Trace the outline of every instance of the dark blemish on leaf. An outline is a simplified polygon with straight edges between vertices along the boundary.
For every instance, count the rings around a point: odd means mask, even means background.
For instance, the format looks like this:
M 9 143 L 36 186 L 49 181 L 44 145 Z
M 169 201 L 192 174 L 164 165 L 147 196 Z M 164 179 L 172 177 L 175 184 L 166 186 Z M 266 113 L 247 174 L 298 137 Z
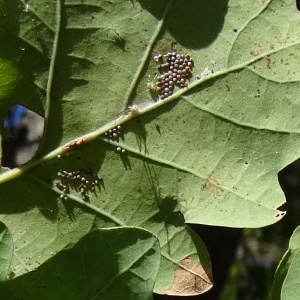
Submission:
M 300 10 L 300 0 L 296 0 L 296 7 L 299 12 Z
M 118 47 L 123 51 L 125 51 L 125 47 L 126 43 L 125 39 L 121 36 L 120 32 L 116 30 L 114 30 L 114 42 L 117 47 Z
M 230 91 L 230 87 L 227 83 L 226 85 L 227 91 Z
M 123 39 L 120 34 L 117 30 L 114 30 L 115 36 L 118 41 L 122 41 Z
M 160 124 L 155 124 L 155 127 L 157 131 L 159 134 L 160 136 L 161 134 L 161 129 L 159 125 Z
M 235 28 L 235 29 L 232 30 L 235 32 L 239 31 Z
M 175 41 L 174 40 L 171 44 L 171 49 L 174 53 L 175 52 L 178 50 L 178 43 Z

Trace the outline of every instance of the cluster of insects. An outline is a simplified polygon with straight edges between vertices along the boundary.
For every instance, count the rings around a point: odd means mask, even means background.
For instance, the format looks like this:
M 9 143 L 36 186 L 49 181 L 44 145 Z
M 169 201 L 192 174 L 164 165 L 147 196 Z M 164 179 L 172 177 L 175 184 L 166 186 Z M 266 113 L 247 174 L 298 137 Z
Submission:
M 177 43 L 172 43 L 172 51 L 164 55 L 159 54 L 154 56 L 154 60 L 156 61 L 158 65 L 157 67 L 160 74 L 156 78 L 156 83 L 148 82 L 147 86 L 149 90 L 157 92 L 162 100 L 172 95 L 175 87 L 183 88 L 189 85 L 187 81 L 192 75 L 191 71 L 194 66 L 194 62 L 190 54 L 179 54 L 177 51 Z
M 67 194 L 68 195 L 70 191 L 70 187 L 75 189 L 78 192 L 85 198 L 87 198 L 88 193 L 94 191 L 99 184 L 103 177 L 100 177 L 96 174 L 85 171 L 72 171 L 60 170 L 56 175 L 61 178 L 61 181 L 55 182 L 55 186 L 63 193 L 59 197 L 63 200 L 68 200 Z

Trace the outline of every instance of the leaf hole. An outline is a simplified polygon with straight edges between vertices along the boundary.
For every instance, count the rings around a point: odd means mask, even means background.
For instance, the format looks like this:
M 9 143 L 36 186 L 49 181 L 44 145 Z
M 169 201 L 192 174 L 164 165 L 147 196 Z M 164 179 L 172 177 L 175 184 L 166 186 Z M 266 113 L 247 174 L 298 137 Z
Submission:
M 1 164 L 3 167 L 14 168 L 26 163 L 36 154 L 40 144 L 44 129 L 44 118 L 24 106 L 20 104 L 16 104 L 8 109 L 6 116 L 3 121 L 2 125 L 4 128 L 4 136 L 1 142 L 2 153 Z

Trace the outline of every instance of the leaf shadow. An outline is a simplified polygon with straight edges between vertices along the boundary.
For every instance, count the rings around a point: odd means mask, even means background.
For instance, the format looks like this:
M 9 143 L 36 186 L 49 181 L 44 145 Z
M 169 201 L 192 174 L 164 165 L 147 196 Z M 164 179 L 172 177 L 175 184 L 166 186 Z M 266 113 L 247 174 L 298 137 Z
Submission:
M 151 163 L 144 159 L 143 163 L 145 170 L 147 174 L 150 185 L 153 192 L 153 198 L 156 203 L 158 210 L 158 212 L 153 215 L 148 221 L 152 224 L 154 223 L 163 224 L 165 229 L 168 252 L 171 256 L 170 235 L 170 227 L 182 227 L 185 223 L 184 218 L 178 207 L 178 201 L 176 197 L 171 195 L 162 195 L 162 189 L 160 185 L 159 179 L 156 173 L 154 166 L 152 162 Z
M 135 134 L 139 151 L 143 154 L 149 154 L 149 150 L 147 144 L 147 134 L 148 136 L 147 130 L 152 130 L 153 129 L 161 136 L 162 134 L 161 127 L 157 119 L 160 116 L 169 112 L 173 110 L 175 106 L 179 103 L 180 99 L 175 99 L 175 100 L 166 104 L 155 109 L 155 113 L 146 113 L 141 116 L 137 116 L 130 121 L 126 123 L 126 127 L 124 132 L 125 134 L 129 132 Z
M 70 172 L 81 170 L 84 174 L 88 174 L 92 178 L 97 176 L 98 179 L 102 178 L 101 169 L 105 156 L 106 149 L 102 143 L 98 143 L 94 141 L 81 146 L 50 162 L 38 167 L 23 175 L 5 183 L 1 184 L 1 193 L 5 194 L 5 201 L 1 200 L 0 211 L 1 214 L 21 214 L 32 210 L 38 208 L 41 214 L 47 219 L 56 220 L 58 213 L 58 201 L 62 201 L 67 213 L 72 221 L 74 217 L 73 211 L 79 204 L 71 200 L 60 200 L 60 194 L 53 189 L 56 182 L 61 182 L 61 178 L 58 175 L 61 169 Z M 100 179 L 95 187 L 94 191 L 88 191 L 87 196 L 83 200 L 88 201 L 92 194 L 97 195 L 101 192 L 101 188 L 105 188 L 103 179 Z M 70 194 L 77 194 L 80 198 L 80 193 L 78 193 L 78 188 L 69 184 L 69 190 Z
M 45 217 L 51 220 L 55 219 L 57 215 L 57 202 L 53 199 L 54 193 L 49 193 L 49 190 L 43 187 L 38 187 L 34 179 L 30 176 L 21 176 L 23 177 L 16 178 L 12 181 L 9 181 L 1 184 L 1 193 L 5 193 L 5 201 L 1 201 L 0 209 L 0 213 L 8 215 L 13 214 L 19 214 L 30 211 L 37 207 L 42 213 Z M 38 193 L 43 194 L 43 197 L 37 197 Z
M 229 0 L 205 0 L 201 1 L 197 0 L 191 0 L 189 1 L 174 1 L 166 17 L 163 29 L 160 35 L 161 37 L 166 30 L 179 44 L 187 48 L 194 49 L 200 49 L 208 46 L 217 38 L 224 25 L 224 20 L 227 13 L 228 3 Z M 158 19 L 162 18 L 161 12 L 162 14 L 163 9 L 156 1 L 146 0 L 136 0 L 141 3 L 142 8 L 147 10 Z
M 126 127 L 124 129 L 124 138 L 126 135 L 126 133 L 132 133 L 135 135 L 139 151 L 142 153 L 148 153 L 147 144 L 147 132 L 145 126 L 143 117 L 137 116 L 132 120 L 126 123 Z M 124 140 L 126 142 L 125 137 Z

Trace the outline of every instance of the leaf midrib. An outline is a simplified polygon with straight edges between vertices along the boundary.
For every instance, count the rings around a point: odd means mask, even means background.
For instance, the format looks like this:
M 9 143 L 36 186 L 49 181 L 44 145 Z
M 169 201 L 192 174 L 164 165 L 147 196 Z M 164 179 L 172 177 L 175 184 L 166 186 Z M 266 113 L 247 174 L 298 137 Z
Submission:
M 269 51 L 260 56 L 253 58 L 242 64 L 236 65 L 226 70 L 223 70 L 216 72 L 209 76 L 194 81 L 187 87 L 178 91 L 171 96 L 162 101 L 153 102 L 152 100 L 145 104 L 138 106 L 134 106 L 134 111 L 128 110 L 119 116 L 117 119 L 110 122 L 106 125 L 79 137 L 74 140 L 73 141 L 82 141 L 81 145 L 96 139 L 101 135 L 119 125 L 123 124 L 139 115 L 142 115 L 152 111 L 166 104 L 179 98 L 188 91 L 209 80 L 215 78 L 225 75 L 232 72 L 240 70 L 255 62 L 260 60 L 265 57 L 272 54 L 295 45 L 300 45 L 299 41 L 294 43 L 288 44 L 275 50 Z M 0 184 L 16 178 L 24 174 L 25 172 L 54 158 L 65 153 L 74 148 L 68 148 L 68 146 L 72 141 L 71 141 L 46 154 L 45 156 L 30 162 L 21 167 L 10 170 L 0 175 Z M 274 131 L 276 132 L 291 133 L 290 131 Z M 265 128 L 256 128 L 259 130 L 272 130 Z M 235 123 L 233 119 L 231 122 Z
M 238 64 L 227 69 L 221 70 L 212 74 L 209 76 L 194 81 L 187 87 L 178 91 L 171 96 L 164 100 L 155 102 L 149 101 L 147 105 L 144 104 L 136 107 L 137 112 L 133 114 L 126 112 L 121 115 L 117 120 L 109 122 L 107 125 L 91 132 L 80 137 L 74 140 L 82 140 L 86 142 L 92 141 L 109 130 L 128 121 L 138 115 L 142 115 L 156 109 L 161 106 L 166 104 L 179 98 L 188 91 L 211 79 L 215 78 L 243 69 L 253 63 L 273 54 L 290 47 L 295 46 L 300 44 L 300 42 L 294 42 L 275 49 L 273 49 L 259 56 L 251 58 L 251 59 L 241 64 Z M 69 142 L 64 145 L 57 148 L 43 157 L 30 162 L 23 166 L 6 172 L 0 175 L 0 184 L 21 176 L 25 172 L 54 158 L 65 153 L 70 150 L 67 146 L 70 142 Z M 56 58 L 59 39 L 59 35 L 61 20 L 61 0 L 57 0 L 57 25 L 58 31 L 56 29 L 51 60 L 49 70 L 49 76 L 47 85 L 46 96 L 45 125 L 45 130 L 47 127 L 47 121 L 49 117 L 51 98 L 51 91 L 54 73 L 54 69 Z M 149 45 L 134 77 L 135 79 L 135 84 L 137 84 L 146 60 L 146 55 L 151 47 Z M 130 96 L 134 87 L 132 84 L 127 92 L 126 97 L 125 106 L 128 106 Z M 156 29 L 155 34 L 151 40 L 151 44 L 154 43 L 162 26 L 162 22 Z M 170 0 L 164 13 L 166 15 L 173 1 L 174 0 Z M 271 130 L 268 128 L 261 128 L 257 127 L 256 129 L 263 130 Z M 292 133 L 289 131 L 275 131 L 277 132 Z M 47 136 L 44 134 L 42 141 Z M 238 125 L 244 125 L 237 122 L 236 123 Z M 235 123 L 231 118 L 231 122 Z

